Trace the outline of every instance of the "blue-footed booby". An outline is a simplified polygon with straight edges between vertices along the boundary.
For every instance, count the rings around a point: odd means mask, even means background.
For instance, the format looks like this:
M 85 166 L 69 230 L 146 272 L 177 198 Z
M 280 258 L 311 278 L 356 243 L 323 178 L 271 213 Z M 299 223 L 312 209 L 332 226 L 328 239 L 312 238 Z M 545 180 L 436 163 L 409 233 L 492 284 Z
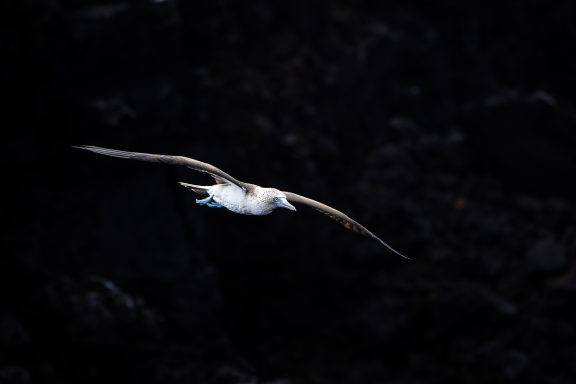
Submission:
M 350 230 L 373 238 L 394 253 L 404 258 L 410 259 L 397 251 L 366 228 L 343 213 L 329 206 L 315 200 L 290 192 L 283 191 L 273 188 L 266 188 L 256 185 L 239 181 L 225 172 L 210 164 L 186 157 L 181 156 L 163 155 L 124 151 L 91 146 L 73 146 L 78 148 L 104 155 L 135 160 L 184 166 L 191 169 L 207 173 L 215 179 L 216 184 L 208 186 L 196 185 L 180 182 L 181 185 L 197 193 L 206 197 L 202 199 L 195 199 L 198 204 L 214 208 L 224 207 L 235 213 L 250 215 L 266 215 L 278 208 L 283 208 L 295 211 L 297 210 L 290 202 L 307 205 L 337 221 Z

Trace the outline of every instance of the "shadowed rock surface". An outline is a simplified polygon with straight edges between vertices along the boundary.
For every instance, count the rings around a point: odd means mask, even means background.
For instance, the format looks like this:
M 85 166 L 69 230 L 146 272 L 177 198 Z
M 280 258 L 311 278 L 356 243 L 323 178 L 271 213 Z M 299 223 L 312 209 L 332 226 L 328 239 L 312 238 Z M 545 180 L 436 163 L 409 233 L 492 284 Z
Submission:
M 0 261 L 0 383 L 102 383 L 114 381 L 141 383 L 573 383 L 576 379 L 576 189 L 572 180 L 576 174 L 576 50 L 575 9 L 570 1 L 506 2 L 495 8 L 480 2 L 439 1 L 433 6 L 414 1 L 252 2 L 10 0 L 0 4 L 1 89 L 4 108 L 0 115 L 4 206 Z M 195 205 L 195 196 L 176 182 L 211 183 L 210 177 L 186 170 L 95 156 L 69 147 L 81 144 L 157 153 L 186 155 L 217 165 L 238 179 L 301 193 L 339 208 L 414 260 L 409 263 L 385 251 L 378 243 L 350 232 L 310 209 L 251 218 Z

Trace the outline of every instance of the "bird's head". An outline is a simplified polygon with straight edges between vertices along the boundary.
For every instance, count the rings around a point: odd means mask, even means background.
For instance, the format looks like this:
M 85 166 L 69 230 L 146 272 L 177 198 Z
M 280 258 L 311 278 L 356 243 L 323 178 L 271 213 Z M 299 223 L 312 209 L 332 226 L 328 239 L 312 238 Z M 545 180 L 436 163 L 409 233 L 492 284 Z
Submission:
M 276 208 L 285 208 L 296 212 L 296 208 L 291 204 L 288 201 L 285 193 L 281 191 L 276 189 L 272 189 L 271 192 L 271 201 L 272 205 Z

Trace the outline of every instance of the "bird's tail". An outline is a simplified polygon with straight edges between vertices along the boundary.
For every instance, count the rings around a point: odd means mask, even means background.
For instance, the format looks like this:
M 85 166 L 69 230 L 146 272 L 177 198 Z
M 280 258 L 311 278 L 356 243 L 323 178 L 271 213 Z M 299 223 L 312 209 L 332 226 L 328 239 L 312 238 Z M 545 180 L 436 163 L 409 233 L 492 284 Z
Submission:
M 203 195 L 209 195 L 208 189 L 209 191 L 210 186 L 203 186 L 190 184 L 182 182 L 179 182 L 181 185 L 192 190 L 197 193 Z

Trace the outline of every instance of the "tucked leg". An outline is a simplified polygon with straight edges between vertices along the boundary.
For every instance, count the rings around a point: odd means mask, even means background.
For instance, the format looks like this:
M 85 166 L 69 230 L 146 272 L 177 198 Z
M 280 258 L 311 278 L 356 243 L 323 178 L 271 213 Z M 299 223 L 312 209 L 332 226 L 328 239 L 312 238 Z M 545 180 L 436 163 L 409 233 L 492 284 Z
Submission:
M 196 203 L 200 205 L 206 205 L 211 208 L 220 208 L 223 206 L 218 203 L 216 203 L 213 199 L 213 195 L 211 195 L 206 198 L 202 199 L 196 199 Z
M 206 198 L 202 199 L 196 199 L 196 203 L 200 205 L 204 205 L 209 204 L 213 201 L 213 196 L 211 195 Z

